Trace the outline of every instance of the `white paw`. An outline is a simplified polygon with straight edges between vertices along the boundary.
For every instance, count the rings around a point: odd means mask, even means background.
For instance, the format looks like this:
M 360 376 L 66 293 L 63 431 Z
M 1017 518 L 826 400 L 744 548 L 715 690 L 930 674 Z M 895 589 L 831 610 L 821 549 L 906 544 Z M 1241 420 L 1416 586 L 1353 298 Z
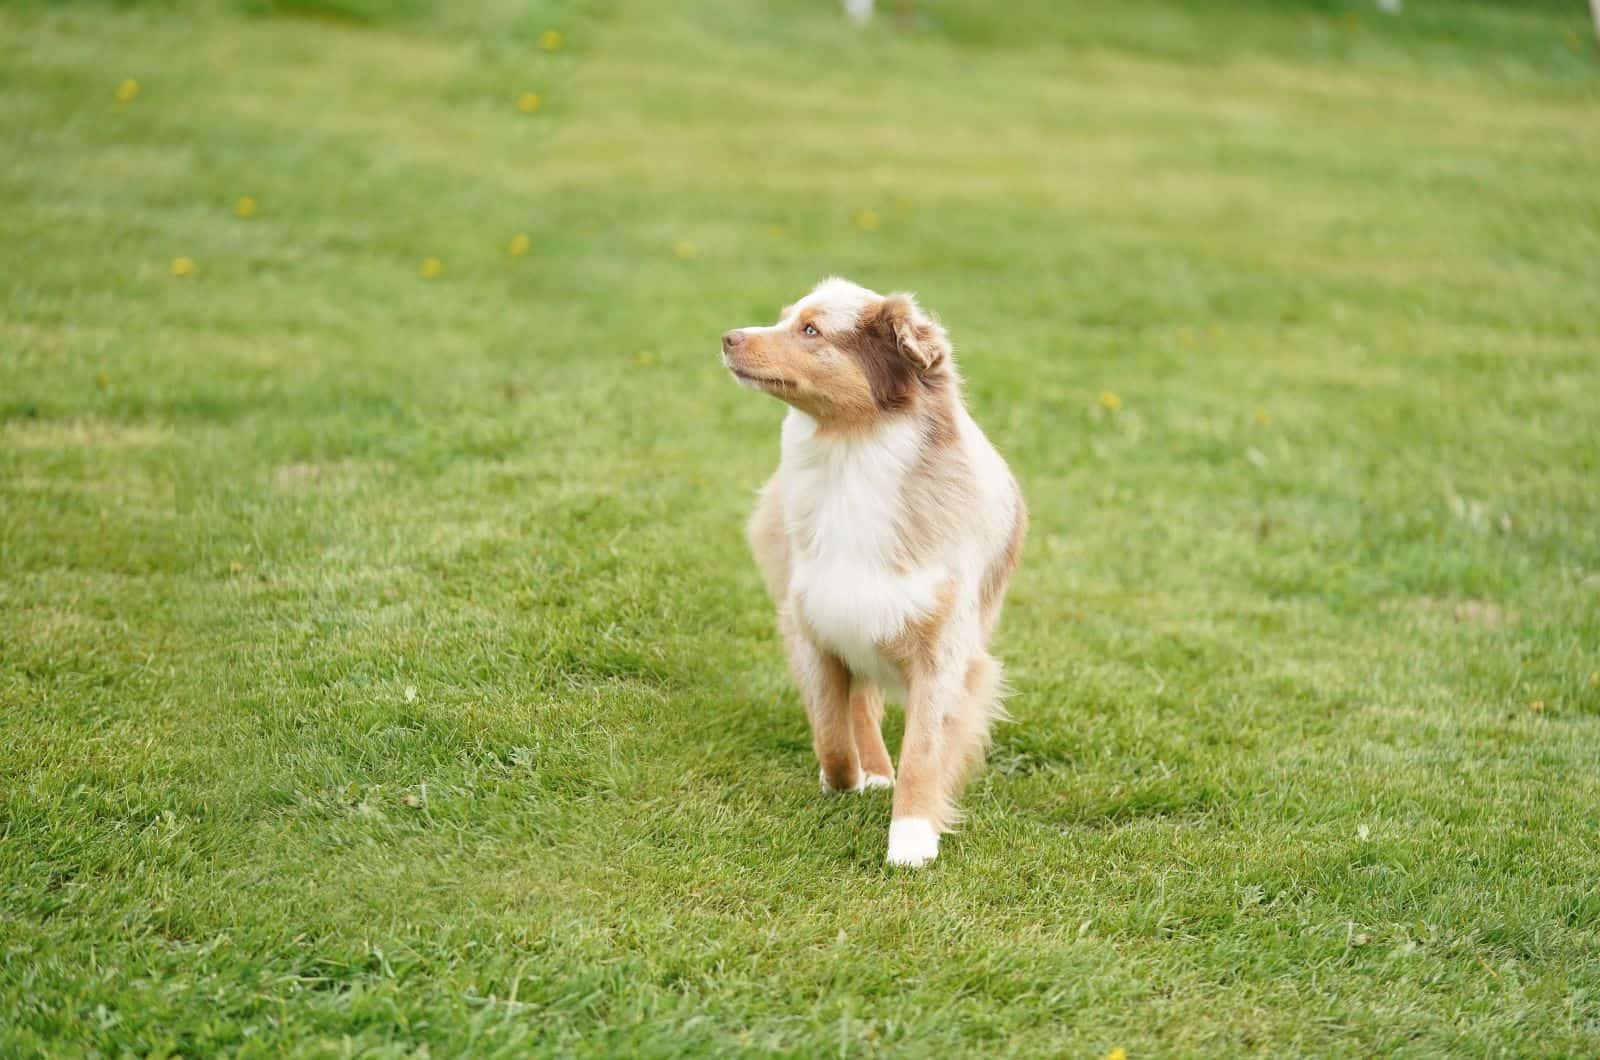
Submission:
M 854 793 L 862 791 L 864 786 L 867 775 L 863 773 L 859 775 L 855 786 L 847 788 L 834 788 L 829 783 L 825 771 L 819 769 L 819 779 L 822 790 L 825 794 Z
M 888 789 L 893 787 L 894 781 L 892 777 L 870 773 L 865 773 L 862 786 L 863 790 L 870 789 Z
M 911 867 L 920 867 L 935 859 L 938 853 L 939 837 L 930 820 L 919 817 L 893 819 L 890 826 L 887 862 L 892 865 Z

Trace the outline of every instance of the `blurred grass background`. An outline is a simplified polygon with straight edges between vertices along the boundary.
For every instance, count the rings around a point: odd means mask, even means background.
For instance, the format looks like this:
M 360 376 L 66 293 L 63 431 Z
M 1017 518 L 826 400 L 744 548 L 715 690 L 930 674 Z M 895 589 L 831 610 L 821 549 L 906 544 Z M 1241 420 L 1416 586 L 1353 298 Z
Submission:
M 1354 1 L 1079 4 L 886 3 L 864 31 L 826 2 L 22 2 L 0 9 L 0 731 L 0 1052 L 11 1054 L 777 1054 L 1590 1053 L 1600 1047 L 1599 754 L 1600 750 L 1600 65 L 1581 3 L 1410 1 L 1398 17 Z M 825 800 L 740 525 L 775 458 L 779 409 L 724 379 L 715 337 L 761 320 L 827 273 L 920 294 L 954 332 L 975 413 L 1016 467 L 1035 527 L 1000 640 L 1018 691 L 964 828 L 926 873 L 882 869 L 887 799 Z

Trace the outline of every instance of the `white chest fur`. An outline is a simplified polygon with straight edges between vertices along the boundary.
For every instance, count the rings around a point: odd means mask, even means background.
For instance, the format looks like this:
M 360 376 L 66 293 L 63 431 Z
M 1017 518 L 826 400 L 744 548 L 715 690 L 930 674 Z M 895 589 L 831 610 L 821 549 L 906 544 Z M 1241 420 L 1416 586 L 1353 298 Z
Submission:
M 898 553 L 903 481 L 920 456 L 922 441 L 918 425 L 910 421 L 892 422 L 866 437 L 834 438 L 818 437 L 813 419 L 792 410 L 784 422 L 781 476 L 786 527 L 790 553 L 791 588 L 808 625 L 825 646 L 840 656 L 855 672 L 894 687 L 900 683 L 898 674 L 882 656 L 877 646 L 899 634 L 910 621 L 928 612 L 935 604 L 944 571 L 933 567 L 903 571 Z

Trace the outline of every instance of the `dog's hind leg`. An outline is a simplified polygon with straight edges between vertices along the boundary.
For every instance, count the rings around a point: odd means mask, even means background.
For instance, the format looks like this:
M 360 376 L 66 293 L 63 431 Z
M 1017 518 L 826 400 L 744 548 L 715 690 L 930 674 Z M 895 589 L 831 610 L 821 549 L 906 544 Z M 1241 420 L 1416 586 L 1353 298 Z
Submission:
M 788 594 L 789 571 L 788 546 L 783 523 L 782 495 L 776 475 L 760 491 L 757 507 L 746 525 L 746 539 L 772 600 L 781 606 Z
M 953 807 L 970 778 L 983 763 L 990 745 L 992 723 L 1007 718 L 1001 700 L 1003 687 L 1000 663 L 987 653 L 981 653 L 970 659 L 965 676 L 965 694 L 959 707 L 944 718 L 943 763 L 943 785 L 945 805 Z M 951 822 L 956 818 L 952 809 Z
M 881 689 L 871 681 L 856 679 L 850 688 L 850 704 L 851 724 L 860 765 L 865 774 L 863 782 L 864 788 L 893 787 L 895 769 L 882 736 L 883 696 Z

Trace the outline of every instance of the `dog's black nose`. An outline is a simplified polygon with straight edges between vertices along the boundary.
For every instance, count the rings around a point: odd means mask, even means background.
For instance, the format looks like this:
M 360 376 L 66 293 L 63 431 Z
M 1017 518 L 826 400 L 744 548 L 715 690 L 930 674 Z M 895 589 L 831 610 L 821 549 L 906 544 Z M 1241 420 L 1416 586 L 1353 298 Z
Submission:
M 722 338 L 722 347 L 725 352 L 731 351 L 738 347 L 744 340 L 744 332 L 737 330 L 732 330 L 725 333 Z

